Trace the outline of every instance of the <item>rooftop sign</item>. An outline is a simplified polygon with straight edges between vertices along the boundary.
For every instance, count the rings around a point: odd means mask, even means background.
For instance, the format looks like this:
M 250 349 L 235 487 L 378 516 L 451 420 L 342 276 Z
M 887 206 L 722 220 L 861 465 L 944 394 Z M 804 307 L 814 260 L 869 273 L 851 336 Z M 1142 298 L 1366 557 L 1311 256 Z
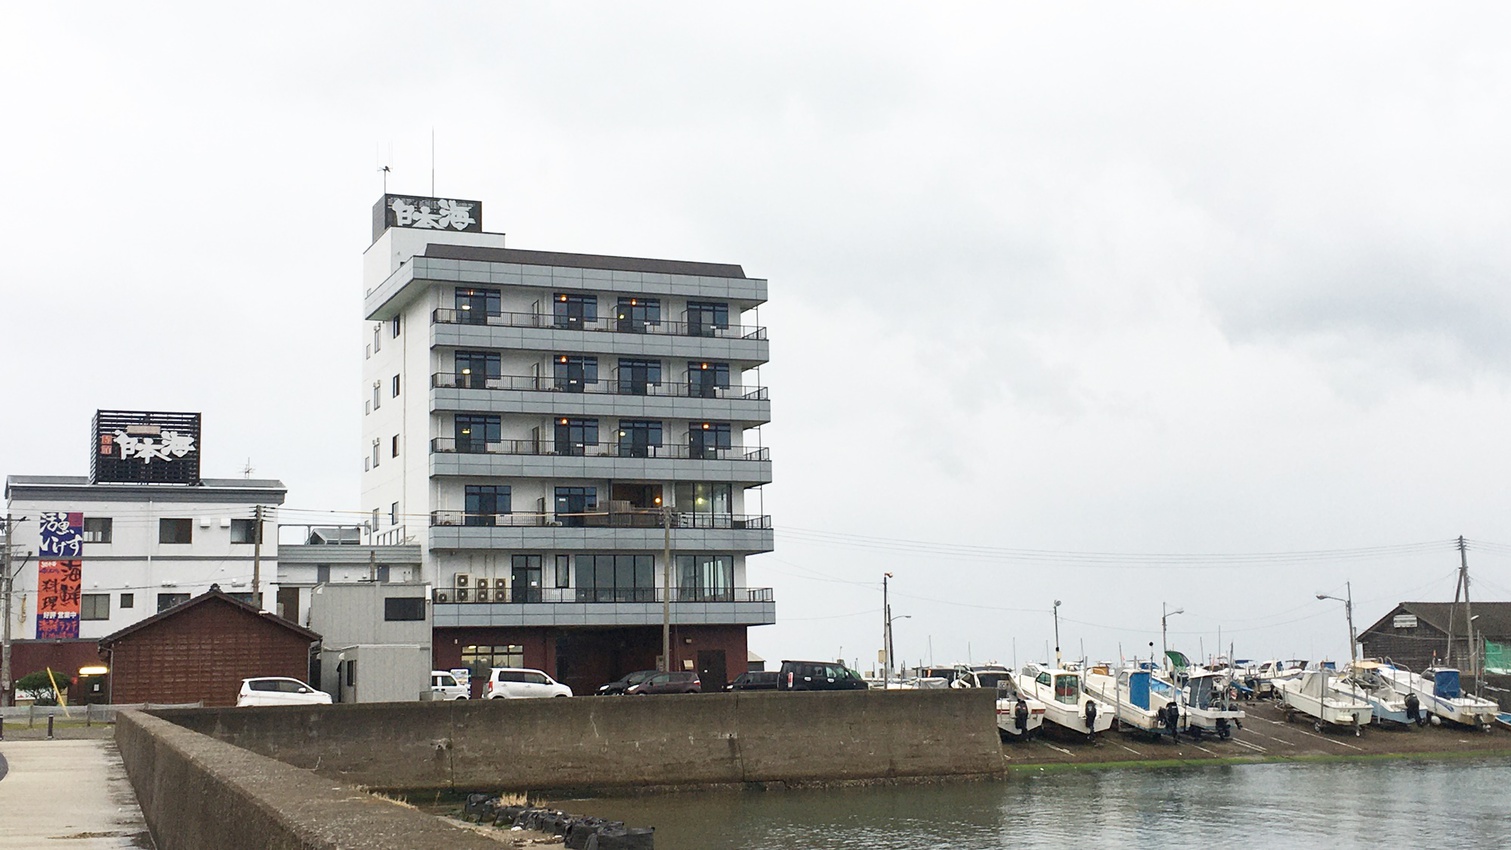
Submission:
M 153 483 L 198 484 L 200 480 L 201 413 L 185 413 L 98 410 L 95 415 L 90 470 L 90 483 Z
M 393 227 L 460 232 L 482 232 L 482 205 L 480 201 L 385 194 L 373 208 L 373 240 L 377 240 L 387 228 Z

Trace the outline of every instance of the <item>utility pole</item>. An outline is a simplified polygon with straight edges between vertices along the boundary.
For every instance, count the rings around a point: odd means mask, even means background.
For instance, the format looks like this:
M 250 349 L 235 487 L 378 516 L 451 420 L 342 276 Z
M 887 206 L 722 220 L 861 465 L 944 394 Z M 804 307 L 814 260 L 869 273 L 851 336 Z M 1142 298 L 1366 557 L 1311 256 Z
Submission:
M 1472 611 L 1470 600 L 1469 579 L 1467 561 L 1467 547 L 1464 537 L 1460 536 L 1457 541 L 1461 557 L 1461 564 L 1459 581 L 1462 588 L 1469 656 L 1470 674 L 1474 679 L 1477 694 L 1480 689 L 1480 677 L 1477 665 L 1477 645 L 1475 636 Z
M 7 706 L 13 705 L 12 682 L 12 607 L 14 578 L 22 565 L 13 566 L 14 556 L 13 534 L 16 522 L 25 521 L 25 517 L 15 518 L 7 514 L 4 519 L 4 539 L 3 550 L 0 554 L 0 596 L 4 597 L 0 605 L 0 612 L 3 616 L 3 625 L 0 629 L 0 705 Z
M 663 560 L 663 635 L 662 672 L 672 672 L 670 626 L 670 605 L 672 589 L 671 546 L 670 528 L 671 524 L 671 507 L 663 502 L 662 509 L 662 520 L 664 535 Z
M 263 535 L 263 506 L 259 504 L 254 507 L 254 559 L 251 589 L 254 602 L 261 610 L 260 581 L 261 546 Z
M 890 643 L 891 620 L 888 599 L 888 583 L 893 574 L 885 571 L 883 583 L 883 615 L 884 619 L 882 655 L 883 659 L 883 691 L 888 687 L 891 662 Z

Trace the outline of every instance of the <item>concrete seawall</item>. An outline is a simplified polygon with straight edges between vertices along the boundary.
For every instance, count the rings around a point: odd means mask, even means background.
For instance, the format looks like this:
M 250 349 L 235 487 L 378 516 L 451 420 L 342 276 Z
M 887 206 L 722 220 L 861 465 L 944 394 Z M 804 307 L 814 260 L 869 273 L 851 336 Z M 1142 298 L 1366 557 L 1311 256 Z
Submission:
M 445 847 L 449 850 L 497 850 L 499 843 L 418 811 L 391 803 L 316 775 L 137 712 L 123 712 L 116 721 L 116 743 L 149 828 L 159 850 L 332 850 L 339 848 L 367 848 L 371 850 L 410 850 L 416 847 Z
M 1003 776 L 1004 764 L 994 718 L 994 693 L 984 690 L 900 692 L 758 693 L 507 701 L 420 702 L 302 708 L 165 709 L 155 716 L 246 750 L 338 780 L 379 789 L 432 790 L 622 790 L 652 786 L 706 786 L 763 783 L 808 784 L 936 778 L 982 778 Z

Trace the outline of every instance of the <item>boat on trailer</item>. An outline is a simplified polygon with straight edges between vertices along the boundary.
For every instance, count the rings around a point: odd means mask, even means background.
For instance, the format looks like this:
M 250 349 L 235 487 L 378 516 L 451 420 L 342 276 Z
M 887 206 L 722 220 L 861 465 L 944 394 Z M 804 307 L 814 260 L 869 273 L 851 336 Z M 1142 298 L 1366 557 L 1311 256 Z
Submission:
M 1347 691 L 1333 688 L 1331 671 L 1323 669 L 1312 669 L 1304 671 L 1298 679 L 1285 680 L 1277 683 L 1278 692 L 1287 720 L 1292 720 L 1299 713 L 1313 718 L 1315 731 L 1321 732 L 1325 726 L 1352 729 L 1356 735 L 1362 735 L 1362 728 L 1372 720 L 1372 709 L 1369 703 Z
M 1387 661 L 1380 664 L 1379 673 L 1400 695 L 1416 694 L 1423 709 L 1445 720 L 1489 731 L 1500 713 L 1498 703 L 1462 693 L 1459 670 L 1447 667 L 1429 667 L 1419 675 Z
M 1023 695 L 1037 700 L 1045 706 L 1045 722 L 1092 737 L 1110 728 L 1115 717 L 1112 704 L 1102 704 L 1085 692 L 1080 671 L 1031 663 L 1022 667 L 1017 680 L 1018 690 Z
M 1425 712 L 1418 712 L 1414 719 L 1404 695 L 1397 692 L 1381 673 L 1381 664 L 1376 661 L 1354 661 L 1338 678 L 1339 688 L 1347 688 L 1356 693 L 1371 705 L 1373 722 L 1378 725 L 1392 723 L 1408 726 L 1425 718 Z
M 1015 679 L 1010 675 L 996 679 L 996 719 L 999 733 L 1005 741 L 1010 738 L 1023 739 L 1043 726 L 1046 712 L 1045 706 L 1040 700 L 1024 695 L 1018 690 Z
M 1157 739 L 1164 734 L 1177 741 L 1185 719 L 1179 692 L 1166 684 L 1162 694 L 1155 693 L 1153 673 L 1149 669 L 1125 668 L 1113 672 L 1104 667 L 1092 667 L 1084 676 L 1085 688 L 1090 695 L 1102 702 L 1113 706 L 1119 726 L 1146 732 Z
M 1199 740 L 1203 733 L 1210 733 L 1225 741 L 1231 736 L 1233 728 L 1241 728 L 1245 713 L 1238 705 L 1238 688 L 1232 684 L 1225 673 L 1200 667 L 1189 667 L 1184 674 L 1185 678 L 1183 708 L 1188 732 Z M 1156 678 L 1156 688 L 1172 685 Z

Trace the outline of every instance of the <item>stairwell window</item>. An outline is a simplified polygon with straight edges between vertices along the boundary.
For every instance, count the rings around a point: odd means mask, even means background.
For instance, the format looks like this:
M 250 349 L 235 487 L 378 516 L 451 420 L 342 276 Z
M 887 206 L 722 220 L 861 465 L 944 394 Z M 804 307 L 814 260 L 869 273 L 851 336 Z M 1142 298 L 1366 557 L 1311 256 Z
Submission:
M 109 620 L 109 606 L 110 598 L 109 594 L 81 594 L 80 599 L 80 620 Z
M 112 542 L 113 528 L 113 520 L 109 517 L 86 517 L 84 518 L 83 533 L 83 543 L 98 543 L 107 544 Z
M 391 380 L 391 396 L 397 398 L 400 394 L 400 384 L 401 380 L 399 375 L 395 374 Z
M 188 518 L 160 518 L 159 523 L 159 544 L 165 544 L 186 545 L 192 543 L 193 521 Z
M 256 519 L 232 519 L 230 529 L 230 542 L 234 544 L 252 544 L 257 542 Z

